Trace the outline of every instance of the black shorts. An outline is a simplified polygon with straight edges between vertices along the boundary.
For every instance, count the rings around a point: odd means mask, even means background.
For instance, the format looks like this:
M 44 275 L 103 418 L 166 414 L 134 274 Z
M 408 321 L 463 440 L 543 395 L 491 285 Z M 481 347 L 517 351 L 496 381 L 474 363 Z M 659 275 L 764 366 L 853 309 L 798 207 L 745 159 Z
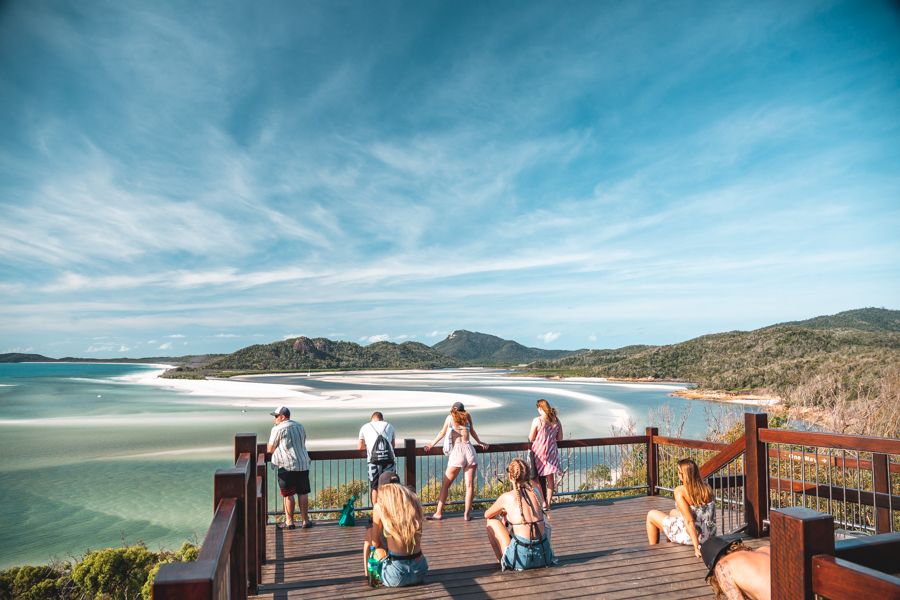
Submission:
M 370 487 L 371 490 L 376 490 L 378 487 L 378 481 L 380 476 L 385 472 L 396 472 L 396 466 L 394 462 L 387 465 L 379 465 L 371 463 L 368 463 L 368 471 Z
M 300 471 L 289 471 L 279 467 L 277 474 L 279 488 L 283 497 L 290 497 L 295 494 L 304 495 L 309 494 L 311 490 L 310 486 L 308 470 Z

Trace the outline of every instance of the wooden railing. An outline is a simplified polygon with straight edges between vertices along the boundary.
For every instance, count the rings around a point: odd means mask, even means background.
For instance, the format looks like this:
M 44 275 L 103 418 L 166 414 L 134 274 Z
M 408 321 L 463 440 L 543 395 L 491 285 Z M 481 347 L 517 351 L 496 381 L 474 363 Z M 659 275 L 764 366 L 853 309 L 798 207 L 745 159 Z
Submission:
M 897 559 L 900 554 L 900 533 L 881 534 L 848 540 L 835 541 L 833 516 L 801 507 L 774 509 L 771 514 L 771 584 L 773 600 L 791 600 L 812 599 L 817 596 L 831 600 L 855 600 L 865 598 L 884 600 L 900 600 L 900 577 L 894 575 L 900 566 Z
M 721 533 L 744 530 L 756 538 L 765 533 L 769 515 L 783 515 L 802 508 L 783 508 L 782 486 L 795 497 L 820 499 L 826 490 L 832 501 L 864 503 L 873 507 L 873 532 L 897 531 L 894 522 L 900 511 L 900 498 L 893 492 L 900 488 L 900 464 L 893 459 L 900 454 L 900 440 L 767 429 L 766 414 L 745 414 L 745 435 L 729 444 L 660 436 L 656 428 L 648 428 L 644 435 L 560 441 L 559 446 L 563 467 L 559 479 L 558 495 L 574 500 L 623 495 L 668 493 L 679 483 L 673 467 L 678 458 L 693 457 L 701 467 L 701 473 L 715 488 Z M 269 456 L 254 434 L 238 434 L 235 438 L 235 467 L 216 471 L 214 482 L 214 515 L 196 562 L 163 565 L 155 579 L 152 596 L 157 599 L 245 598 L 256 591 L 266 557 L 265 536 L 268 515 L 280 514 L 274 500 L 270 508 L 267 501 Z M 899 533 L 888 539 L 876 536 L 865 542 L 867 551 L 852 551 L 842 541 L 830 554 L 815 546 L 817 560 L 808 560 L 809 586 L 817 585 L 819 595 L 842 599 L 840 578 L 866 589 L 895 591 L 895 578 L 866 570 L 876 568 L 871 548 L 889 549 L 896 556 Z M 319 492 L 352 482 L 362 483 L 366 495 L 368 490 L 364 450 L 312 450 L 311 479 Z M 409 438 L 397 450 L 398 474 L 423 497 L 436 492 L 446 461 L 439 446 L 427 452 Z M 486 452 L 480 449 L 479 477 L 484 489 L 499 492 L 505 484 L 505 467 L 513 457 L 527 458 L 530 443 L 492 444 Z M 856 488 L 792 475 L 795 468 L 803 472 L 805 468 L 856 469 L 858 481 Z M 345 498 L 336 498 L 332 506 L 321 506 L 311 511 L 325 513 L 339 511 Z M 773 564 L 787 549 L 779 550 L 773 523 Z M 860 472 L 869 470 L 872 490 L 865 490 Z M 475 499 L 477 503 L 492 500 L 496 494 Z M 370 509 L 364 498 L 357 510 Z M 789 461 L 791 469 L 783 469 L 779 461 Z M 833 515 L 823 515 L 833 525 Z M 832 546 L 835 534 L 829 529 Z
M 201 547 L 197 561 L 192 562 L 164 564 L 156 575 L 153 586 L 153 599 L 158 600 L 242 599 L 255 592 L 261 577 L 261 565 L 265 558 L 265 527 L 267 475 L 266 467 L 267 457 L 264 445 L 256 446 L 256 434 L 237 434 L 235 438 L 235 462 L 233 468 L 216 470 L 214 478 L 213 504 L 214 515 Z

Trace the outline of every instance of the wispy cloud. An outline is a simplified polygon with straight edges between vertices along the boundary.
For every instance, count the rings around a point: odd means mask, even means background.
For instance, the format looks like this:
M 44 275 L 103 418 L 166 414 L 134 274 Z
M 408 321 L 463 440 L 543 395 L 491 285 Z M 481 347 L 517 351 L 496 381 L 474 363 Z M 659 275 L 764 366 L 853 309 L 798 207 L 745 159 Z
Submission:
M 555 341 L 555 340 L 559 339 L 562 334 L 559 332 L 553 331 L 549 331 L 544 333 L 537 336 L 536 337 L 540 340 L 546 343 L 550 343 Z

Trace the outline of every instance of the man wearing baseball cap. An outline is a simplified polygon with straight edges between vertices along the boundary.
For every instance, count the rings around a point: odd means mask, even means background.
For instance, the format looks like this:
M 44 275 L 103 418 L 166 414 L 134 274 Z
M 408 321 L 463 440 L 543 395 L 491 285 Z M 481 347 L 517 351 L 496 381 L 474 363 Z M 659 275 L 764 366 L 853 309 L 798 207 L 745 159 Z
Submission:
M 266 449 L 272 454 L 272 462 L 277 468 L 278 484 L 283 498 L 285 517 L 283 528 L 294 529 L 293 515 L 294 511 L 294 495 L 298 495 L 298 506 L 301 516 L 301 528 L 309 528 L 312 524 L 308 517 L 308 496 L 310 492 L 309 471 L 311 460 L 305 447 L 306 435 L 303 425 L 290 419 L 290 410 L 284 406 L 278 406 L 271 414 L 274 418 L 274 423 Z

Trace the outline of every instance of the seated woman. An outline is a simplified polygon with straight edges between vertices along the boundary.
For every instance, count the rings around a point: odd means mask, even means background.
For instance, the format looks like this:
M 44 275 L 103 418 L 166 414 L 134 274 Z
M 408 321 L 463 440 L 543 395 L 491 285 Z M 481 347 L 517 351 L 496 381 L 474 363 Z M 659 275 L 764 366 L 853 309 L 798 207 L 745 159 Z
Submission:
M 659 540 L 659 532 L 663 531 L 671 542 L 694 546 L 695 557 L 701 557 L 700 544 L 716 534 L 715 511 L 715 498 L 712 488 L 701 478 L 698 466 L 692 459 L 682 459 L 677 462 L 679 478 L 682 484 L 676 487 L 674 491 L 676 506 L 668 515 L 658 510 L 650 510 L 646 519 L 646 528 L 649 544 L 657 544 Z
M 514 459 L 508 466 L 507 471 L 509 479 L 513 485 L 513 490 L 502 494 L 485 513 L 489 540 L 502 569 L 522 570 L 531 568 L 548 566 L 556 562 L 550 544 L 550 530 L 545 521 L 545 515 L 541 508 L 543 501 L 539 491 L 533 488 L 529 479 L 529 467 L 522 459 Z M 494 519 L 505 518 L 505 523 Z M 511 526 L 512 534 L 507 530 L 507 526 Z
M 771 600 L 771 568 L 770 547 L 766 546 L 755 550 L 746 546 L 740 540 L 729 540 L 714 536 L 701 545 L 701 551 L 704 562 L 709 570 L 706 579 L 715 593 L 716 600 Z
M 368 568 L 368 559 L 371 546 L 375 547 L 374 556 L 379 562 L 381 582 L 386 586 L 391 587 L 407 586 L 422 583 L 427 573 L 428 567 L 427 559 L 422 554 L 420 545 L 422 532 L 423 512 L 421 504 L 417 496 L 407 488 L 397 483 L 379 483 L 379 491 L 377 502 L 373 507 L 372 526 L 367 533 L 364 549 L 364 562 Z M 395 475 L 390 472 L 383 475 Z

